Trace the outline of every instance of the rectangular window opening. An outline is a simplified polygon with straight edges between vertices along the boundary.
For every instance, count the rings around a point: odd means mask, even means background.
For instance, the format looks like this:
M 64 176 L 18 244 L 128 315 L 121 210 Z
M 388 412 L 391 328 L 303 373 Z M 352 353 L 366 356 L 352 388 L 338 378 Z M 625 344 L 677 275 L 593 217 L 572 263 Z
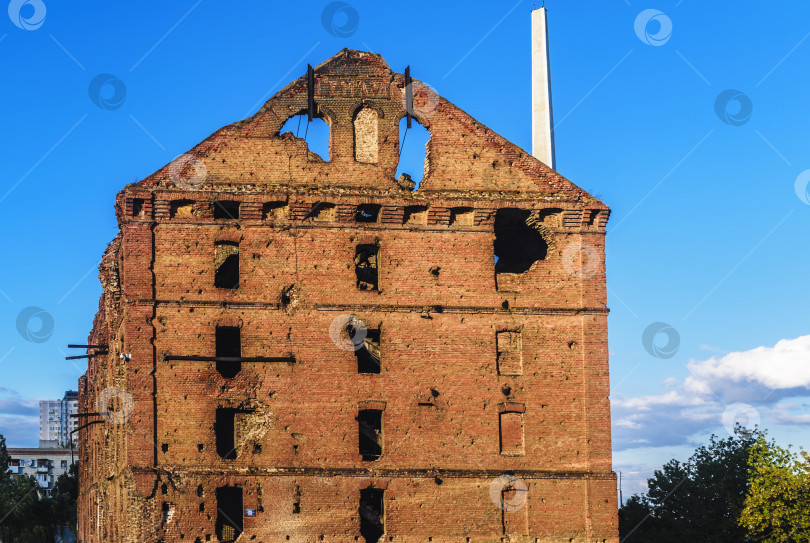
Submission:
M 357 289 L 366 291 L 378 291 L 378 268 L 379 246 L 372 244 L 357 245 L 355 260 L 355 269 L 357 281 Z
M 361 490 L 360 495 L 359 513 L 360 517 L 360 529 L 361 535 L 367 543 L 377 543 L 384 534 L 384 490 L 369 487 Z
M 242 489 L 238 487 L 221 487 L 216 490 L 217 509 L 216 534 L 220 541 L 230 543 L 236 540 L 243 531 L 243 502 Z
M 239 211 L 240 203 L 237 201 L 224 200 L 226 201 L 215 201 L 213 204 L 213 213 L 214 219 L 239 219 Z
M 141 215 L 143 211 L 143 208 L 145 200 L 142 198 L 134 198 L 132 202 L 132 216 L 137 217 Z
M 218 326 L 215 333 L 216 351 L 215 357 L 219 358 L 241 358 L 241 331 L 239 327 L 222 326 Z M 224 377 L 230 379 L 235 377 L 241 370 L 241 361 L 237 360 L 218 360 L 216 363 L 216 370 Z
M 473 208 L 467 207 L 457 207 L 455 208 L 451 208 L 450 219 L 450 225 L 471 226 L 474 224 L 474 212 Z
M 191 200 L 175 200 L 170 202 L 170 218 L 190 218 L 195 216 L 194 207 L 194 202 Z
M 404 224 L 410 224 L 427 225 L 427 206 L 406 206 L 404 212 Z
M 355 214 L 355 221 L 359 223 L 375 223 L 379 221 L 379 215 L 381 206 L 376 204 L 362 204 L 357 207 Z
M 287 218 L 288 207 L 285 201 L 274 201 L 272 202 L 266 202 L 263 206 L 263 220 L 282 220 Z
M 215 287 L 219 288 L 234 289 L 239 288 L 239 245 L 235 242 L 223 242 L 216 243 L 215 248 Z
M 382 410 L 366 409 L 368 410 L 360 410 L 357 418 L 359 430 L 359 451 L 364 461 L 373 461 L 380 458 L 382 451 Z
M 367 329 L 365 338 L 362 345 L 357 348 L 355 352 L 358 365 L 358 373 L 379 374 L 381 370 L 380 335 L 380 330 Z M 350 337 L 356 337 L 352 334 L 353 330 L 349 330 Z
M 336 207 L 334 204 L 322 202 L 316 202 L 313 206 L 309 214 L 314 222 L 334 222 L 336 215 Z

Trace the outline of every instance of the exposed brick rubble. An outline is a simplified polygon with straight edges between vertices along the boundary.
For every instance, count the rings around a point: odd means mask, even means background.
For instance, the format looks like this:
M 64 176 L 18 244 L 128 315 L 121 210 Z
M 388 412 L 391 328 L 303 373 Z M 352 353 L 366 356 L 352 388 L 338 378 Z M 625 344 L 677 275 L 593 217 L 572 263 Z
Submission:
M 108 353 L 93 357 L 80 383 L 80 412 L 106 415 L 80 432 L 79 539 L 83 542 L 295 541 L 492 542 L 618 542 L 615 481 L 611 460 L 604 237 L 609 208 L 417 81 L 415 119 L 431 131 L 425 175 L 417 191 L 396 178 L 400 120 L 405 114 L 404 79 L 375 54 L 344 50 L 315 69 L 317 115 L 331 125 L 328 162 L 309 151 L 306 141 L 279 132 L 285 120 L 307 109 L 306 76 L 290 83 L 252 117 L 218 130 L 181 159 L 119 192 L 115 205 L 120 231 L 103 256 L 100 274 L 103 292 L 88 344 L 108 346 Z

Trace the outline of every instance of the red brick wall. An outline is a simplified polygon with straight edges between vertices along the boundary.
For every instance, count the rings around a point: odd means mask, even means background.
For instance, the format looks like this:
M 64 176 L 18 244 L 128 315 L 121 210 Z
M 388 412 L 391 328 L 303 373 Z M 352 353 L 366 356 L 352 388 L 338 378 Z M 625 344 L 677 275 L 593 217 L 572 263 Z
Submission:
M 179 169 L 168 166 L 119 194 L 116 209 L 122 233 L 109 247 L 101 266 L 103 294 L 89 342 L 109 345 L 109 355 L 94 358 L 80 384 L 82 412 L 96 412 L 99 397 L 117 396 L 128 408 L 80 433 L 81 459 L 79 537 L 85 543 L 105 541 L 215 541 L 216 487 L 240 485 L 245 509 L 257 509 L 256 517 L 244 517 L 244 539 L 260 541 L 360 541 L 359 491 L 371 485 L 384 490 L 385 541 L 582 541 L 617 541 L 615 477 L 611 470 L 604 231 L 609 209 L 443 99 L 419 94 L 418 120 L 431 129 L 428 172 L 417 192 L 404 191 L 394 182 L 403 79 L 375 55 L 346 50 L 316 69 L 318 108 L 331 124 L 330 163 L 309 162 L 304 141 L 277 134 L 285 119 L 306 107 L 305 78 L 291 83 L 252 118 L 224 128 L 190 151 L 206 171 L 191 187 L 175 186 Z M 493 249 L 495 211 L 508 206 L 547 215 L 540 228 L 549 246 L 547 256 L 522 274 L 495 276 Z M 354 351 L 339 348 L 330 336 L 330 325 L 343 315 L 353 315 L 380 332 L 381 373 L 360 375 Z M 214 356 L 216 326 L 240 326 L 242 357 L 294 357 L 294 362 L 244 362 L 235 379 L 221 377 L 214 361 L 175 360 L 175 356 Z M 378 163 L 361 163 L 354 160 L 354 114 L 360 106 L 378 111 Z M 217 407 L 252 411 L 242 419 L 236 460 L 217 455 L 215 424 Z M 382 409 L 382 457 L 364 462 L 358 451 L 358 410 Z M 239 243 L 239 289 L 214 287 L 216 241 Z M 353 264 L 357 244 L 378 244 L 379 291 L 358 291 Z M 509 361 L 520 360 L 520 371 L 498 371 L 497 333 L 520 332 Z M 227 199 L 241 201 L 239 220 L 213 220 L 212 202 Z M 353 219 L 358 204 L 381 205 L 379 222 L 358 224 Z M 427 206 L 427 221 L 403 224 L 405 206 Z M 171 216 L 171 201 L 192 200 L 195 213 Z M 317 202 L 334 204 L 334 213 L 314 219 L 306 216 Z M 285 202 L 277 213 L 262 217 L 266 202 Z M 139 214 L 134 213 L 136 198 L 144 200 Z

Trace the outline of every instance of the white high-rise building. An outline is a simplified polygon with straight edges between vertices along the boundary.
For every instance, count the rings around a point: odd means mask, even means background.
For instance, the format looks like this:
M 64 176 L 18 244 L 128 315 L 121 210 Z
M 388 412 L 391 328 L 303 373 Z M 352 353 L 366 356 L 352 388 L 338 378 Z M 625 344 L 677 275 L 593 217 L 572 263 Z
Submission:
M 67 447 L 72 436 L 74 443 L 77 439 L 75 434 L 71 436 L 71 432 L 78 427 L 78 418 L 69 416 L 78 413 L 78 392 L 67 390 L 62 400 L 43 400 L 39 401 L 40 411 L 40 447 Z

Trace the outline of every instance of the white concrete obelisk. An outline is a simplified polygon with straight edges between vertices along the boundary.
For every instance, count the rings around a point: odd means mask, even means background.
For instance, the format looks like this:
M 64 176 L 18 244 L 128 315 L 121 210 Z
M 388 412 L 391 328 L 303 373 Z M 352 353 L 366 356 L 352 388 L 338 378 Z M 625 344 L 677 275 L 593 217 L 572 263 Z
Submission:
M 551 79 L 549 57 L 547 16 L 547 10 L 542 7 L 532 11 L 531 17 L 532 31 L 532 155 L 552 169 L 556 169 L 551 90 Z

